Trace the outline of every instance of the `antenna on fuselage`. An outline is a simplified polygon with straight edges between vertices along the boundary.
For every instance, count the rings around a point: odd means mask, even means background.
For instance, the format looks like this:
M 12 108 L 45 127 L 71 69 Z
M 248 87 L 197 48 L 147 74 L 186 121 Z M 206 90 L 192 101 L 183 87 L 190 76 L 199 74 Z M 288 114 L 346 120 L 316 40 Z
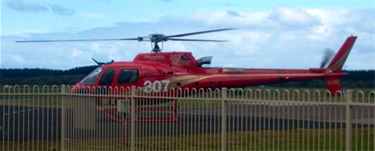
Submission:
M 104 64 L 105 65 L 111 64 L 115 61 L 113 59 L 111 62 L 103 63 L 105 62 L 100 62 L 96 61 L 93 57 L 92 59 L 93 61 L 99 65 L 99 66 Z

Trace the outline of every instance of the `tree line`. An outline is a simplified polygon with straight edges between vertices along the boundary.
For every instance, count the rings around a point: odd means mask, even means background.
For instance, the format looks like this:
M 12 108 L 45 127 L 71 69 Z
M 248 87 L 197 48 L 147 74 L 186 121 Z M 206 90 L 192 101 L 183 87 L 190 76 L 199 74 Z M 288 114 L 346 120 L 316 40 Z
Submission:
M 0 85 L 6 85 L 4 84 L 13 85 L 17 85 L 15 84 L 22 85 L 58 85 L 62 84 L 73 85 L 77 83 L 96 68 L 99 66 L 94 65 L 92 66 L 88 66 L 78 67 L 66 70 L 45 69 L 39 68 L 35 68 L 13 69 L 0 69 Z
M 97 65 L 88 66 L 78 67 L 66 70 L 45 69 L 39 68 L 10 69 L 0 69 L 0 85 L 6 85 L 4 84 L 13 85 L 26 85 L 59 85 L 61 84 L 74 85 L 87 75 L 97 67 Z M 341 83 L 342 87 L 347 88 L 375 88 L 375 70 L 348 70 L 342 72 L 348 72 L 350 75 L 341 77 Z M 326 88 L 324 81 L 321 79 L 315 79 L 311 80 L 300 81 L 285 83 L 271 84 L 266 86 L 277 87 L 290 87 L 321 88 Z
M 344 70 L 341 72 L 347 72 L 350 74 L 347 76 L 341 76 L 340 78 L 341 82 L 341 86 L 344 88 L 375 88 L 375 70 Z M 323 79 L 314 79 L 312 80 L 297 81 L 295 82 L 283 83 L 271 84 L 267 86 L 276 87 L 290 87 L 303 88 L 301 87 L 308 88 L 327 88 Z

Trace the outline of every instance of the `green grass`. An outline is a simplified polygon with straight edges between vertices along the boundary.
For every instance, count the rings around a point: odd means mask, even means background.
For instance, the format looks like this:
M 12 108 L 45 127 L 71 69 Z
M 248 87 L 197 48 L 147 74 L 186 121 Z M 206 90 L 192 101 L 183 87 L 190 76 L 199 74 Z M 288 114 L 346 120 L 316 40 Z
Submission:
M 228 132 L 227 143 L 227 149 L 230 150 L 346 150 L 346 142 L 345 129 L 294 129 L 296 130 L 274 131 L 258 131 L 254 132 L 250 131 Z M 180 135 L 174 136 L 168 135 L 160 136 L 140 137 L 136 138 L 136 149 L 139 150 L 221 150 L 221 134 L 200 134 L 198 135 Z M 109 138 L 107 139 L 71 140 L 67 141 L 68 150 L 112 150 L 117 149 L 126 150 L 130 150 L 129 141 L 127 146 L 124 145 L 124 138 Z M 5 150 L 25 150 L 50 150 L 54 149 L 60 150 L 60 141 L 31 141 L 29 142 L 0 142 L 0 149 Z M 352 150 L 375 150 L 374 137 L 374 127 L 371 128 L 363 128 L 353 129 L 352 142 Z
M 50 85 L 44 86 L 40 85 L 32 86 L 25 87 L 24 85 L 20 85 L 19 87 L 15 87 L 13 86 L 10 88 L 4 88 L 4 85 L 0 85 L 0 93 L 61 93 L 61 85 L 54 86 Z
M 59 99 L 59 97 L 37 97 L 23 97 L 23 96 L 18 98 L 0 99 L 0 105 L 13 106 L 21 106 L 36 107 L 40 107 L 57 108 L 61 108 L 61 99 Z

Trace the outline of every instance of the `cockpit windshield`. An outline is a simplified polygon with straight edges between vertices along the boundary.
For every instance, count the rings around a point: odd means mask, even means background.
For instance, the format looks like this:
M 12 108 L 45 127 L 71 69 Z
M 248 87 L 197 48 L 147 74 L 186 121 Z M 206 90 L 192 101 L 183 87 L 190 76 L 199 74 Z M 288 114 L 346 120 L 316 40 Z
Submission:
M 86 85 L 87 85 L 93 86 L 95 84 L 96 80 L 97 79 L 99 75 L 102 70 L 102 67 L 98 67 L 83 79 L 79 82 Z

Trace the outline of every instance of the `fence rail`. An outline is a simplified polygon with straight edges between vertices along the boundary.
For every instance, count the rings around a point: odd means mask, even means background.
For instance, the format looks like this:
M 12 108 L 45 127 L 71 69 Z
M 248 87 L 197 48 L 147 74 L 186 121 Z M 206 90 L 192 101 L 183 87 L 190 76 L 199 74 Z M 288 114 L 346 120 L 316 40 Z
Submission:
M 0 150 L 375 150 L 375 90 L 355 91 L 348 90 L 331 95 L 328 91 L 318 90 L 241 89 L 171 89 L 167 91 L 156 93 L 152 92 L 148 93 L 143 88 L 129 87 L 89 87 L 75 88 L 71 86 L 20 86 L 16 85 L 0 87 Z

